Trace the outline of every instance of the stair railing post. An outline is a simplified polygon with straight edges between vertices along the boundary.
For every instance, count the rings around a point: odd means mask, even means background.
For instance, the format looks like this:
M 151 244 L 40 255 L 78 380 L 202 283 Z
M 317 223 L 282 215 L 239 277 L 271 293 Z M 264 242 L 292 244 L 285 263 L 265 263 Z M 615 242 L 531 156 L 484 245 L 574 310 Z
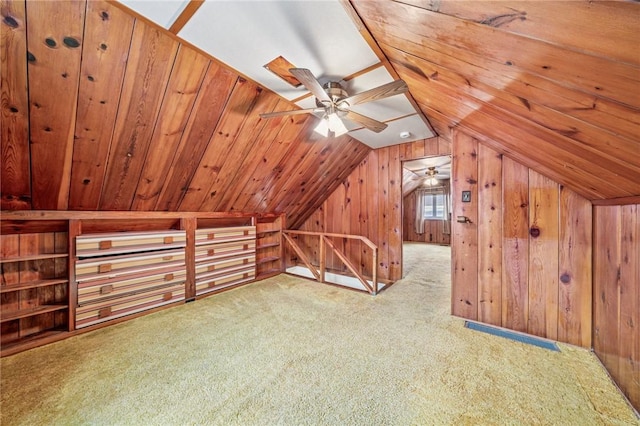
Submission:
M 320 259 L 319 261 L 320 265 L 320 282 L 325 283 L 326 258 L 326 254 L 325 237 L 323 234 L 320 234 L 319 239 L 320 239 L 319 243 Z

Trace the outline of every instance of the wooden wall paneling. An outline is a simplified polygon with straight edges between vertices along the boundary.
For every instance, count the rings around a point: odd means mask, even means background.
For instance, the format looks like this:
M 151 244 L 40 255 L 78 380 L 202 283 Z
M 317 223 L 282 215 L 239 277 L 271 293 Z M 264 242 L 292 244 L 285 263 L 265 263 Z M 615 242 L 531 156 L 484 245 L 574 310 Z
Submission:
M 287 176 L 289 179 L 278 179 L 275 186 L 278 190 L 272 191 L 272 196 L 267 201 L 267 210 L 272 211 L 282 211 L 289 206 L 289 222 L 292 227 L 296 224 L 299 204 L 311 187 L 320 183 L 321 186 L 330 187 L 331 185 L 326 183 L 325 175 L 333 175 L 345 160 L 345 155 L 351 144 L 351 140 L 347 135 L 337 138 L 318 138 L 304 156 L 300 157 L 298 162 L 293 164 L 289 173 L 280 176 Z
M 345 197 L 343 201 L 344 211 L 342 218 L 346 223 L 349 234 L 354 234 L 359 235 L 360 233 L 358 209 L 359 205 L 359 193 L 357 190 L 357 183 L 359 178 L 358 173 L 359 171 L 356 167 L 343 181 L 342 185 L 345 185 Z M 344 252 L 352 263 L 358 267 L 360 272 L 362 272 L 361 265 L 359 241 L 351 240 L 346 240 Z
M 415 217 L 415 213 L 416 205 L 416 195 L 415 191 L 414 191 L 404 197 L 403 198 L 403 241 L 418 241 L 417 236 L 415 232 L 415 228 L 412 219 L 416 218 Z
M 0 75 L 2 75 L 1 96 L 1 103 L 0 138 L 2 166 L 0 176 L 0 207 L 5 210 L 31 209 L 30 155 L 29 148 L 29 104 L 27 88 L 27 50 L 25 1 L 3 1 L 0 7 L 2 16 L 0 40 Z
M 163 210 L 176 211 L 188 189 L 191 181 L 199 163 L 217 126 L 237 80 L 238 76 L 211 60 L 187 124 L 183 133 L 173 161 L 165 179 L 162 189 L 155 206 L 155 210 Z
M 236 142 L 244 124 L 249 118 L 247 114 L 252 111 L 262 91 L 253 83 L 243 79 L 238 79 L 232 91 L 218 125 L 205 150 L 183 198 L 178 207 L 179 211 L 198 211 L 212 194 L 208 192 L 220 172 L 227 154 Z
M 558 269 L 559 247 L 559 188 L 558 184 L 543 176 L 529 169 L 529 246 L 528 275 L 529 279 L 528 292 L 528 316 L 527 333 L 557 340 L 559 279 Z
M 372 178 L 369 174 L 368 158 L 364 158 L 358 166 L 358 178 L 356 188 L 358 195 L 358 202 L 357 209 L 359 221 L 358 235 L 368 236 L 367 231 L 373 219 L 370 206 L 373 204 L 368 189 L 368 185 Z M 374 268 L 372 254 L 372 250 L 365 244 L 360 244 L 361 254 L 361 265 L 363 273 L 367 276 L 372 276 Z
M 634 53 L 637 47 L 637 41 L 627 29 L 637 27 L 638 11 L 635 4 L 619 2 L 614 3 L 606 2 L 585 3 L 575 2 L 520 2 L 515 4 L 490 1 L 461 2 L 454 0 L 446 0 L 435 3 L 427 3 L 415 0 L 405 0 L 404 2 L 440 13 L 494 27 L 506 32 L 523 35 L 532 38 L 566 46 L 598 56 L 614 59 L 631 64 L 640 65 L 640 57 Z M 574 35 L 577 33 L 582 35 L 578 41 Z M 616 40 L 615 44 L 609 41 Z
M 480 143 L 478 149 L 478 321 L 498 326 L 502 326 L 502 231 L 503 221 L 502 214 L 503 208 L 502 191 L 503 187 L 502 176 L 502 155 Z
M 333 193 L 326 210 L 330 232 L 335 233 L 350 233 L 349 227 L 350 223 L 348 214 L 350 213 L 351 208 L 350 204 L 346 202 L 346 198 L 348 181 L 343 182 Z M 347 271 L 346 267 L 332 249 L 327 249 L 327 259 L 326 264 L 329 269 L 343 273 Z M 337 249 L 344 252 L 346 242 L 343 238 L 329 237 Z
M 306 115 L 297 115 L 288 117 L 283 120 L 283 125 L 276 137 L 263 153 L 261 158 L 256 157 L 256 165 L 248 169 L 253 171 L 252 175 L 247 174 L 245 186 L 238 193 L 237 197 L 229 209 L 239 211 L 254 211 L 264 208 L 260 203 L 265 197 L 266 191 L 270 186 L 271 178 L 275 173 L 275 170 L 294 144 L 300 143 L 301 135 L 310 130 L 308 122 L 311 122 Z
M 388 200 L 389 206 L 389 224 L 386 231 L 389 239 L 388 250 L 389 248 L 389 263 L 390 271 L 389 275 L 391 280 L 395 281 L 402 278 L 402 263 L 403 259 L 402 240 L 402 190 L 401 186 L 402 178 L 402 166 L 400 160 L 399 145 L 393 145 L 388 148 L 389 152 L 388 175 L 389 187 L 388 185 L 389 196 Z M 425 149 L 425 154 L 432 153 Z M 431 144 L 428 146 L 435 146 Z
M 287 121 L 287 117 L 282 116 L 266 120 L 265 125 L 261 133 L 245 157 L 237 167 L 236 173 L 232 181 L 233 186 L 221 193 L 221 198 L 216 207 L 216 211 L 227 211 L 236 210 L 234 205 L 257 170 L 261 166 L 269 152 L 274 142 L 285 128 L 291 128 L 286 125 Z M 288 107 L 288 102 L 278 98 L 274 111 L 279 111 Z
M 245 206 L 245 210 L 249 211 L 257 209 L 259 210 L 266 209 L 276 196 L 282 178 L 291 174 L 298 162 L 304 159 L 312 148 L 314 142 L 320 139 L 312 133 L 315 121 L 304 116 L 304 121 L 300 122 L 301 125 L 300 132 L 296 138 L 290 141 L 284 140 L 286 144 L 278 145 L 279 151 L 282 150 L 280 156 L 268 155 L 265 165 L 259 169 L 266 172 L 262 176 L 260 186 L 256 193 L 251 195 L 250 199 Z M 288 226 L 292 227 L 290 218 L 287 218 Z M 311 140 L 306 139 L 308 134 Z
M 446 139 L 443 137 L 439 137 L 437 141 L 438 147 L 438 155 L 450 155 L 452 151 L 451 150 L 451 141 Z
M 208 191 L 209 195 L 197 210 L 204 211 L 221 211 L 219 206 L 224 200 L 227 193 L 234 193 L 242 188 L 236 187 L 236 178 L 239 174 L 246 173 L 245 161 L 252 156 L 255 145 L 263 142 L 263 138 L 268 137 L 270 126 L 268 121 L 260 118 L 259 113 L 273 111 L 281 99 L 271 92 L 262 89 L 256 86 L 257 95 L 255 102 L 247 113 L 245 120 L 235 139 L 228 150 L 220 152 L 220 159 L 213 166 L 214 170 L 219 169 Z M 262 132 L 267 129 L 266 135 Z
M 378 211 L 378 218 L 377 243 L 379 251 L 378 257 L 379 263 L 379 276 L 391 279 L 391 271 L 389 247 L 390 239 L 389 230 L 391 223 L 391 219 L 389 185 L 389 178 L 390 180 L 389 170 L 390 152 L 388 148 L 383 148 L 378 150 L 377 160 L 378 174 L 377 173 L 378 183 L 378 194 L 377 201 L 380 207 Z
M 368 237 L 378 248 L 377 265 L 375 265 L 378 271 L 378 275 L 379 279 L 387 279 L 388 275 L 384 274 L 381 267 L 382 263 L 382 249 L 378 232 L 378 227 L 380 211 L 386 208 L 383 204 L 379 202 L 380 192 L 380 186 L 378 178 L 379 170 L 378 166 L 379 162 L 380 150 L 372 150 L 365 159 L 368 179 L 366 186 L 368 202 L 367 210 L 369 219 L 367 223 L 366 233 L 364 235 Z
M 115 128 L 106 171 L 105 181 L 99 206 L 103 210 L 129 210 L 135 194 L 136 184 L 139 180 L 146 160 L 148 150 L 174 63 L 179 43 L 159 30 L 137 19 L 134 28 L 130 51 L 136 53 L 129 55 Z
M 280 187 L 280 191 L 273 193 L 279 197 L 268 204 L 268 211 L 283 211 L 288 207 L 289 224 L 295 226 L 303 222 L 300 215 L 308 216 L 311 211 L 307 211 L 309 206 L 318 202 L 317 198 L 325 198 L 346 179 L 349 174 L 359 162 L 358 148 L 362 145 L 347 135 L 336 138 L 327 138 L 316 141 L 314 149 L 300 161 L 299 166 L 291 175 L 297 178 L 279 182 L 285 185 Z M 341 175 L 343 179 L 336 179 Z
M 323 164 L 329 164 L 327 171 L 336 165 L 332 161 L 339 162 L 343 160 L 339 154 L 344 149 L 348 149 L 350 138 L 346 135 L 336 139 L 319 137 L 314 132 L 307 136 L 311 139 L 301 141 L 301 143 L 294 147 L 298 153 L 294 152 L 284 157 L 277 169 L 277 173 L 273 178 L 268 197 L 264 200 L 268 211 L 283 211 L 288 206 L 294 206 L 299 195 L 303 192 L 307 192 L 308 187 L 322 175 L 323 171 L 319 170 Z M 288 215 L 288 222 L 291 227 L 295 227 L 298 219 L 294 208 Z
M 89 1 L 87 5 L 78 96 L 77 117 L 76 121 L 69 194 L 69 209 L 80 210 L 93 210 L 98 208 L 120 98 L 133 30 L 134 19 L 113 5 L 103 1 Z
M 337 143 L 338 149 L 327 152 L 329 156 L 319 159 L 316 166 L 311 166 L 309 171 L 314 173 L 304 177 L 305 185 L 300 187 L 295 202 L 285 199 L 288 204 L 281 204 L 277 207 L 278 211 L 288 210 L 292 226 L 297 226 L 303 223 L 310 214 L 321 205 L 323 200 L 351 174 L 370 150 L 370 148 L 354 139 L 348 138 Z M 323 164 L 329 164 L 326 168 Z
M 619 357 L 620 361 L 618 374 L 613 377 L 635 407 L 640 409 L 640 239 L 640 205 L 628 205 L 619 207 L 621 211 L 620 292 Z
M 155 206 L 183 135 L 194 104 L 210 62 L 205 56 L 192 49 L 180 45 L 155 127 L 150 142 L 149 149 L 135 193 L 131 210 L 152 211 Z
M 600 57 L 588 55 L 548 43 L 541 48 L 542 41 L 514 34 L 510 34 L 486 25 L 464 22 L 460 19 L 399 3 L 357 1 L 354 5 L 367 24 L 372 20 L 401 22 L 405 30 L 417 35 L 450 44 L 461 49 L 468 49 L 488 58 L 497 63 L 504 64 L 510 61 L 512 68 L 532 73 L 548 79 L 562 82 L 569 87 L 575 87 L 584 92 L 593 94 L 632 106 L 640 106 L 640 99 L 637 90 L 638 77 L 636 68 L 625 63 L 612 61 Z M 603 81 L 600 71 L 604 69 L 619 78 Z M 431 21 L 437 21 L 438 25 L 423 25 Z M 377 32 L 372 30 L 373 36 L 377 37 Z M 488 38 L 492 43 L 485 43 Z
M 452 307 L 451 314 L 468 319 L 476 320 L 478 316 L 478 190 L 478 165 L 477 161 L 478 147 L 478 141 L 463 133 L 456 132 L 453 146 L 452 189 L 451 194 L 453 198 L 452 245 L 455 249 L 452 254 L 452 294 L 451 299 Z M 462 191 L 471 191 L 471 202 L 461 203 Z M 469 223 L 460 223 L 455 219 L 459 216 L 465 216 L 469 219 Z
M 592 346 L 592 257 L 593 237 L 592 233 L 593 223 L 592 206 L 590 202 L 567 188 L 561 186 L 560 193 L 559 226 L 560 231 L 559 246 L 559 281 L 558 340 L 588 348 Z
M 527 332 L 529 311 L 528 302 L 528 268 L 529 252 L 528 248 L 529 224 L 528 168 L 506 157 L 503 157 L 503 278 L 502 315 L 503 326 L 513 330 Z
M 618 361 L 619 293 L 620 279 L 619 274 L 620 257 L 621 209 L 616 206 L 608 206 L 595 208 L 594 219 L 595 228 L 594 239 L 594 295 L 595 299 L 593 316 L 594 330 L 594 336 L 593 347 L 595 352 L 609 371 L 616 375 L 618 368 Z
M 83 34 L 85 7 L 85 1 L 72 2 L 43 2 L 36 7 L 27 7 L 28 89 L 30 104 L 30 142 L 31 164 L 32 207 L 39 209 L 66 209 L 68 205 L 69 186 L 71 171 L 72 158 Z

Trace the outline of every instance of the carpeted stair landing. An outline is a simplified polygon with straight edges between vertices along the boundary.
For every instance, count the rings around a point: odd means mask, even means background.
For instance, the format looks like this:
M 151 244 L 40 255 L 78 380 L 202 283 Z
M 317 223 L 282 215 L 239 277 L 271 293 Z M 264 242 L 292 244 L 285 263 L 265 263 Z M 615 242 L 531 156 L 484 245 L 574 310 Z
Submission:
M 10 357 L 1 360 L 1 425 L 367 425 L 525 425 L 638 425 L 638 421 L 591 352 L 562 344 L 559 353 L 464 328 L 464 321 L 450 316 L 450 253 L 447 247 L 409 244 L 405 246 L 405 278 L 376 297 L 284 275 Z

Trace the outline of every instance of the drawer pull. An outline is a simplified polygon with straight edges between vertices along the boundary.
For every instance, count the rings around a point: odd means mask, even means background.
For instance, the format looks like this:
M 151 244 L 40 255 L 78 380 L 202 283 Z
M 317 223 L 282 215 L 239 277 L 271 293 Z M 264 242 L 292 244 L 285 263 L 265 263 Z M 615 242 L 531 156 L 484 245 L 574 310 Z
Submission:
M 173 258 L 173 256 L 164 256 L 162 259 L 166 261 L 172 260 Z
M 164 244 L 170 244 L 174 242 L 174 240 L 172 236 L 171 236 L 164 237 L 164 241 L 163 239 Z
M 111 271 L 112 269 L 112 265 L 108 263 L 106 264 L 100 264 L 98 268 L 98 272 L 101 273 L 106 273 Z
M 99 241 L 99 248 L 100 250 L 104 250 L 111 249 L 112 247 L 112 241 L 110 240 Z
M 163 294 L 163 301 L 168 301 L 172 299 L 173 297 L 172 293 L 170 292 L 168 292 Z
M 174 279 L 174 275 L 173 273 L 169 273 L 164 276 L 164 280 L 166 281 L 170 281 Z
M 98 318 L 103 318 L 111 315 L 111 307 L 103 307 L 105 308 L 101 308 L 98 312 Z
M 215 235 L 214 233 L 210 233 L 208 234 L 207 235 L 207 239 L 211 240 L 215 239 Z
M 213 256 L 215 254 L 215 250 L 213 249 L 211 249 L 207 251 L 207 255 L 209 256 Z
M 100 288 L 100 294 L 104 295 L 113 292 L 113 285 L 105 285 Z
M 216 269 L 215 265 L 210 265 L 209 267 L 208 265 L 207 271 L 215 271 Z

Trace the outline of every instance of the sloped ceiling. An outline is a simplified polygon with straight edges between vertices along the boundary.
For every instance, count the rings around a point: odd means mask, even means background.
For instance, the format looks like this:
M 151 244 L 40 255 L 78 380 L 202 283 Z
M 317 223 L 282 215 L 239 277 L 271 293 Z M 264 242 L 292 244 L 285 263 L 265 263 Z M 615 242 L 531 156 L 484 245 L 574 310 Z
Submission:
M 640 195 L 640 3 L 609 1 L 469 1 L 451 0 L 423 1 L 415 0 L 381 1 L 352 0 L 351 3 L 397 72 L 408 84 L 412 95 L 441 136 L 450 137 L 450 128 L 459 127 L 506 155 L 594 200 Z
M 257 113 L 292 109 L 295 105 L 151 23 L 126 12 L 112 2 L 94 1 L 2 1 L 2 209 L 32 209 L 250 211 L 287 212 L 293 222 L 310 215 L 371 149 L 349 136 L 323 139 L 313 136 L 314 117 L 304 115 L 260 121 Z M 636 2 L 576 1 L 353 1 L 343 6 L 355 9 L 373 38 L 368 41 L 391 61 L 392 71 L 408 82 L 412 97 L 442 138 L 451 138 L 451 128 L 461 128 L 504 154 L 594 200 L 640 195 L 640 62 L 637 34 L 640 27 L 640 4 Z
M 347 135 L 337 138 L 320 138 L 312 131 L 316 118 L 305 114 L 262 121 L 258 113 L 290 109 L 294 105 L 185 44 L 158 27 L 123 11 L 113 3 L 98 1 L 2 1 L 2 209 L 213 211 L 286 212 L 290 220 L 299 220 L 314 211 L 371 149 Z

